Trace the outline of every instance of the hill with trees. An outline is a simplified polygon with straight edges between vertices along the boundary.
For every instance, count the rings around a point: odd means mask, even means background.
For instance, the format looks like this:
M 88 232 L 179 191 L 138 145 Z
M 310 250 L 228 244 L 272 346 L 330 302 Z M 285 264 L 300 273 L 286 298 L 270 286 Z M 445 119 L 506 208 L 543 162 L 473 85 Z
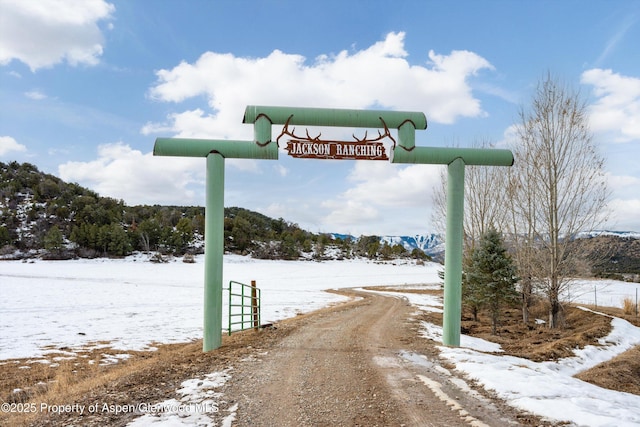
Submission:
M 102 196 L 75 183 L 67 183 L 55 176 L 41 172 L 33 164 L 12 162 L 5 164 L 0 161 L 0 258 L 11 259 L 37 256 L 49 259 L 89 258 L 106 256 L 119 257 L 138 251 L 177 255 L 202 253 L 204 244 L 205 223 L 203 207 L 165 206 L 156 205 L 127 206 L 124 201 Z M 376 259 L 414 258 L 419 259 L 429 258 L 421 249 L 408 250 L 405 246 L 385 240 L 378 236 L 353 237 L 311 233 L 282 218 L 273 219 L 259 213 L 238 207 L 225 208 L 224 231 L 225 235 L 225 251 L 267 259 L 340 259 L 358 256 Z
M 107 257 L 120 257 L 138 251 L 178 256 L 201 253 L 204 248 L 204 207 L 146 205 L 128 206 L 122 201 L 100 195 L 75 183 L 68 183 L 53 175 L 41 172 L 31 163 L 0 163 L 0 259 L 39 257 L 53 259 Z M 227 207 L 224 213 L 225 251 L 267 259 L 345 259 L 356 257 L 385 260 L 400 258 L 427 259 L 442 259 L 442 242 L 438 235 L 412 236 L 353 236 L 341 234 L 311 233 L 282 218 L 274 219 L 253 211 L 238 207 Z M 638 280 L 640 276 L 640 240 L 637 234 L 607 232 L 585 235 L 574 242 L 584 254 L 587 272 L 599 277 Z

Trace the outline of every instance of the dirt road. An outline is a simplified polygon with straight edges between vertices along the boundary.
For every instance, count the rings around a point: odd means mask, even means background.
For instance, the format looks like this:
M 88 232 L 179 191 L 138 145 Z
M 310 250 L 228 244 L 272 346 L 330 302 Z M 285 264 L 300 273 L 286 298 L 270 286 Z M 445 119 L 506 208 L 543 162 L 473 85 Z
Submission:
M 214 426 L 281 426 L 465 426 L 552 425 L 532 416 L 518 413 L 502 402 L 479 393 L 441 364 L 433 342 L 420 337 L 420 313 L 400 296 L 384 296 L 370 292 L 342 291 L 354 298 L 351 302 L 277 323 L 276 328 L 235 334 L 224 339 L 222 348 L 203 354 L 200 342 L 161 346 L 160 350 L 135 355 L 135 359 L 105 370 L 101 376 L 89 377 L 66 390 L 64 395 L 48 394 L 36 397 L 34 401 L 87 406 L 100 402 L 121 406 L 175 399 L 183 381 L 215 372 L 230 372 L 230 379 L 216 391 L 221 397 L 219 411 L 206 412 Z M 107 412 L 83 413 L 71 411 L 62 413 L 5 414 L 5 419 L 0 418 L 0 425 L 57 426 L 125 426 L 142 414 L 135 412 Z M 79 372 L 77 362 L 73 362 L 71 374 Z M 12 364 L 3 366 L 8 371 Z
M 421 354 L 433 353 L 433 349 L 421 348 L 417 334 L 417 322 L 413 316 L 415 310 L 403 299 L 367 293 L 361 295 L 363 299 L 337 309 L 305 319 L 292 333 L 268 349 L 262 349 L 236 367 L 224 393 L 227 401 L 239 405 L 234 425 L 243 426 L 459 426 L 463 425 L 484 426 L 522 425 L 526 419 L 472 391 L 462 382 Z

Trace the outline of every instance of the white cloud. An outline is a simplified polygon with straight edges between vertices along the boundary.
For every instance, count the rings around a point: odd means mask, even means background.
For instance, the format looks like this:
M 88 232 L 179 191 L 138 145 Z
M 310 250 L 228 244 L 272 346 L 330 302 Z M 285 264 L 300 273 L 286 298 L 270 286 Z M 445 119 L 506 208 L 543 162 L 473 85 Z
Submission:
M 626 189 L 633 189 L 635 192 L 640 186 L 640 178 L 635 176 L 623 175 L 614 175 L 610 173 L 607 173 L 607 181 L 610 188 L 615 191 L 623 191 Z
M 377 162 L 357 162 L 349 177 L 351 181 L 357 184 L 339 197 L 346 199 L 358 200 L 364 202 L 371 202 L 375 201 L 381 205 L 401 207 L 420 206 L 430 201 L 434 186 L 440 181 L 440 167 L 432 165 L 417 165 L 403 166 L 391 164 L 387 162 L 381 161 Z
M 148 123 L 143 127 L 141 131 L 144 135 L 148 135 L 156 133 L 173 133 L 175 137 L 186 138 L 206 138 L 229 139 L 252 139 L 253 130 L 251 126 L 241 124 L 244 108 L 238 111 L 238 117 L 233 121 L 224 122 L 218 115 L 205 113 L 202 109 L 197 108 L 193 110 L 188 110 L 181 113 L 173 113 L 168 116 L 169 123 Z
M 287 168 L 279 164 L 274 165 L 274 169 L 281 177 L 285 177 L 288 175 L 289 171 Z
M 335 227 L 339 230 L 349 229 L 349 230 L 372 221 L 378 222 L 382 218 L 379 210 L 370 204 L 363 203 L 362 201 L 349 199 L 341 201 L 327 201 L 323 203 L 323 207 L 332 210 L 324 219 L 324 223 Z
M 615 199 L 611 200 L 608 206 L 612 213 L 610 220 L 610 227 L 616 230 L 625 231 L 640 231 L 640 217 L 638 214 L 640 211 L 640 199 L 637 198 L 633 199 Z
M 625 231 L 640 231 L 640 200 L 638 197 L 638 188 L 640 188 L 640 178 L 636 176 L 626 175 L 615 175 L 609 172 L 606 175 L 607 184 L 612 193 L 612 198 L 609 202 L 607 212 L 608 216 L 606 228 Z
M 289 212 L 289 208 L 281 203 L 272 203 L 264 209 L 265 214 L 273 218 L 284 218 Z
M 1 15 L 0 22 L 0 64 L 4 65 L 14 59 L 24 62 L 33 71 L 65 61 L 74 66 L 81 64 L 96 65 L 103 51 L 103 37 L 97 22 L 108 19 L 115 10 L 114 6 L 103 0 L 40 0 L 36 1 L 12 0 L 0 0 Z
M 182 62 L 172 69 L 157 71 L 157 83 L 148 92 L 156 100 L 179 103 L 190 98 L 204 96 L 208 102 L 209 112 L 197 109 L 169 115 L 166 123 L 157 124 L 149 123 L 142 130 L 146 133 L 171 130 L 181 136 L 206 135 L 211 138 L 250 138 L 251 127 L 240 123 L 246 105 L 280 105 L 343 108 L 368 108 L 374 105 L 379 108 L 424 111 L 431 122 L 451 123 L 460 117 L 476 117 L 484 115 L 479 100 L 474 97 L 467 79 L 483 69 L 494 69 L 489 62 L 475 53 L 467 51 L 453 51 L 448 56 L 429 51 L 430 62 L 425 65 L 412 65 L 406 59 L 408 55 L 404 48 L 404 33 L 389 33 L 384 39 L 365 49 L 354 52 L 343 51 L 335 55 L 321 55 L 310 64 L 305 57 L 276 50 L 263 58 L 246 58 L 206 51 L 195 63 Z
M 614 141 L 619 142 L 626 142 L 640 138 L 640 78 L 623 76 L 610 70 L 593 69 L 583 72 L 581 79 L 581 83 L 593 86 L 593 93 L 597 99 L 590 107 L 591 130 L 598 132 L 605 132 L 613 135 Z
M 146 153 L 133 149 L 129 145 L 119 142 L 99 146 L 97 159 L 85 162 L 71 161 L 58 166 L 59 176 L 64 180 L 78 183 L 92 189 L 101 195 L 123 200 L 128 204 L 159 204 L 204 205 L 206 163 L 204 158 L 171 157 L 153 156 L 152 152 Z M 224 167 L 232 167 L 244 172 L 261 173 L 258 162 L 251 159 L 226 159 Z
M 260 167 L 259 161 L 255 159 L 225 159 L 225 165 L 228 167 L 233 167 L 238 170 L 246 172 L 257 173 L 257 174 L 262 173 L 262 169 Z
M 43 92 L 36 90 L 31 90 L 33 91 L 26 92 L 24 95 L 29 98 L 35 100 L 42 100 L 47 98 L 47 97 Z
M 102 195 L 124 200 L 128 204 L 168 204 L 203 205 L 204 198 L 191 187 L 193 183 L 198 190 L 203 192 L 205 167 L 204 159 L 165 157 L 155 157 L 150 153 L 143 153 L 122 143 L 116 143 L 98 146 L 98 159 L 87 162 L 68 162 L 59 166 L 59 176 L 64 180 L 81 184 L 90 188 Z
M 13 137 L 7 136 L 0 136 L 0 156 L 4 155 L 11 152 L 21 152 L 27 150 L 26 146 L 17 142 Z
M 357 162 L 348 179 L 356 184 L 341 194 L 336 199 L 325 201 L 322 206 L 330 212 L 324 217 L 323 222 L 339 229 L 346 227 L 359 231 L 366 229 L 366 221 L 379 221 L 383 219 L 405 223 L 416 223 L 416 218 L 405 217 L 397 218 L 398 207 L 401 211 L 411 212 L 429 205 L 432 199 L 433 191 L 440 181 L 440 173 L 441 167 L 432 165 L 420 165 L 400 166 L 381 161 L 379 162 Z M 396 217 L 387 217 L 387 212 L 395 212 Z M 427 223 L 428 218 L 417 219 L 417 222 Z

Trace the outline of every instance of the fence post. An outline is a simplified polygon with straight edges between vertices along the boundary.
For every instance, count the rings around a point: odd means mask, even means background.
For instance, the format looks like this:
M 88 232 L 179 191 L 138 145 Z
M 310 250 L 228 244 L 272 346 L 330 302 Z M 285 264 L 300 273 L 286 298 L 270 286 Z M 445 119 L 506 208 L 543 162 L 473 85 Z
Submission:
M 253 326 L 254 330 L 259 330 L 258 307 L 256 281 L 252 279 L 251 284 L 251 302 L 252 312 Z

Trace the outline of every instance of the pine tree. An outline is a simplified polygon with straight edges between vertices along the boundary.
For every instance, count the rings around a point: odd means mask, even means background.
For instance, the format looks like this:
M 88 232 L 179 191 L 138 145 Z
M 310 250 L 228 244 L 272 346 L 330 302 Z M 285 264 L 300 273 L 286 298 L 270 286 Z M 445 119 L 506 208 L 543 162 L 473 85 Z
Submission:
M 64 242 L 64 238 L 62 233 L 58 226 L 53 225 L 48 232 L 44 238 L 44 247 L 48 250 L 54 252 L 58 252 L 62 250 Z
M 472 249 L 469 254 L 466 250 L 463 259 L 462 293 L 462 302 L 471 310 L 474 321 L 478 321 L 478 315 L 483 308 L 485 303 L 484 298 L 484 293 L 481 285 L 475 281 L 471 282 L 470 283 L 468 273 L 472 268 L 471 264 L 472 262 L 471 255 L 474 253 Z M 443 270 L 441 279 L 444 279 L 444 272 Z
M 496 334 L 502 308 L 506 305 L 517 301 L 518 295 L 515 286 L 519 279 L 516 276 L 516 267 L 510 256 L 508 255 L 501 236 L 495 229 L 491 229 L 482 236 L 478 248 L 473 251 L 469 268 L 466 274 L 466 281 L 473 290 L 474 297 L 490 310 L 492 321 L 492 334 Z
M 11 237 L 8 229 L 4 226 L 0 226 L 0 248 L 11 243 Z

